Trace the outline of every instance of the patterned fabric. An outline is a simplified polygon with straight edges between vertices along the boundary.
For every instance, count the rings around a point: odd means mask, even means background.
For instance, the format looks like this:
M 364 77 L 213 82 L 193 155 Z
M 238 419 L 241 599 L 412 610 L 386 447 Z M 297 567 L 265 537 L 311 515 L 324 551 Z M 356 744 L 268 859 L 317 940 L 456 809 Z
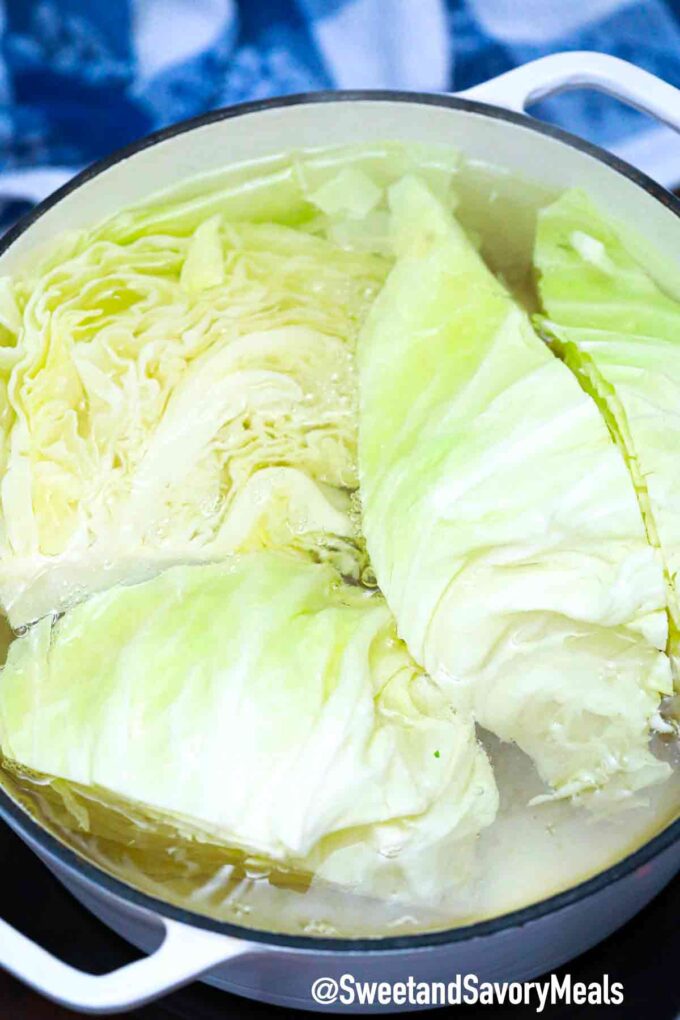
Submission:
M 244 100 L 316 89 L 359 87 L 451 91 L 463 89 L 526 61 L 563 49 L 591 49 L 614 53 L 680 85 L 680 0 L 588 0 L 582 3 L 555 0 L 414 0 L 0 0 L 0 213 L 5 224 L 89 162 L 157 128 L 200 112 Z M 609 98 L 588 92 L 573 92 L 541 103 L 534 113 L 618 152 L 667 184 L 680 183 L 680 140 L 671 132 Z

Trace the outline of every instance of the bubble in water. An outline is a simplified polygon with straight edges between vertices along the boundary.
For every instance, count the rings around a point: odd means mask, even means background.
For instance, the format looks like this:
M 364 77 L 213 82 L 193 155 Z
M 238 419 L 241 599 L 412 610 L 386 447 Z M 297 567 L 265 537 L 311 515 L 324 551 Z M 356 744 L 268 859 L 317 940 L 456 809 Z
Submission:
M 318 920 L 313 920 L 303 925 L 302 929 L 305 934 L 320 936 L 327 936 L 331 937 L 337 935 L 337 929 L 330 923 Z
M 380 855 L 388 859 L 393 859 L 399 856 L 403 848 L 403 844 L 394 844 L 379 848 Z
M 244 867 L 244 870 L 247 877 L 254 880 L 261 880 L 268 877 L 270 870 L 269 866 L 260 861 L 252 860 L 246 860 Z

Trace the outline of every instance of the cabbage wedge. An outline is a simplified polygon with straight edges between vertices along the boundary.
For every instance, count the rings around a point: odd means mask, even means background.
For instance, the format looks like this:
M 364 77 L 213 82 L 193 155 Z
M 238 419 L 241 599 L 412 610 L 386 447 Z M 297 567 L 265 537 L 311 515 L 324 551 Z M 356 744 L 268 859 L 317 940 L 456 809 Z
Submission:
M 552 797 L 576 797 L 610 803 L 667 776 L 671 769 L 651 754 L 647 744 L 661 696 L 671 690 L 663 573 L 657 553 L 648 543 L 631 478 L 596 406 L 569 371 L 538 338 L 525 314 L 487 268 L 455 219 L 418 179 L 409 176 L 390 190 L 396 263 L 369 314 L 358 344 L 360 399 L 359 459 L 364 532 L 375 575 L 412 655 L 455 701 L 471 708 L 478 722 L 505 740 L 516 742 L 534 761 Z
M 362 570 L 358 551 L 351 564 L 357 533 L 349 496 L 357 486 L 354 345 L 357 329 L 386 272 L 387 262 L 372 255 L 342 251 L 322 238 L 275 224 L 230 224 L 213 215 L 186 238 L 151 234 L 125 244 L 91 237 L 75 241 L 12 282 L 14 347 L 8 348 L 2 442 L 0 557 L 0 599 L 15 628 L 116 582 L 139 580 L 172 563 L 212 561 L 234 552 L 274 545 L 302 544 L 335 558 L 328 541 L 355 576 Z
M 665 568 L 671 625 L 670 652 L 676 659 L 680 653 L 680 402 L 680 303 L 662 290 L 639 259 L 639 253 L 613 223 L 608 222 L 584 192 L 570 190 L 539 213 L 534 262 L 539 276 L 539 291 L 545 315 L 541 325 L 561 347 L 562 354 L 603 409 L 615 437 L 623 449 L 634 479 L 651 541 L 660 548 Z
M 14 642 L 0 680 L 0 745 L 6 757 L 42 774 L 124 798 L 192 836 L 223 844 L 372 893 L 438 897 L 455 878 L 454 850 L 494 819 L 498 797 L 491 769 L 469 716 L 453 710 L 436 685 L 417 667 L 396 635 L 392 617 L 382 597 L 345 584 L 331 567 L 285 553 L 266 551 L 234 556 L 221 565 L 176 566 L 146 582 L 94 595 L 55 621 L 45 617 Z

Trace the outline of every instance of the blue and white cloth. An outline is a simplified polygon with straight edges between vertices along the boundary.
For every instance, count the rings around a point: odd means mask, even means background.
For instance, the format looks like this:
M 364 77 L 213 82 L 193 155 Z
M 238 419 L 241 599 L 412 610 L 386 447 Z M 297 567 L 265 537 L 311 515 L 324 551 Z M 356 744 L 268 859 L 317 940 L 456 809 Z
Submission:
M 676 0 L 461 0 L 0 0 L 0 221 L 5 224 L 89 162 L 157 128 L 198 113 L 240 101 L 315 89 L 364 87 L 446 91 L 459 91 L 536 57 L 561 50 L 589 49 L 612 53 L 636 63 L 680 86 L 680 3 Z M 544 102 L 533 112 L 619 153 L 667 185 L 680 184 L 680 138 L 606 96 L 576 91 Z

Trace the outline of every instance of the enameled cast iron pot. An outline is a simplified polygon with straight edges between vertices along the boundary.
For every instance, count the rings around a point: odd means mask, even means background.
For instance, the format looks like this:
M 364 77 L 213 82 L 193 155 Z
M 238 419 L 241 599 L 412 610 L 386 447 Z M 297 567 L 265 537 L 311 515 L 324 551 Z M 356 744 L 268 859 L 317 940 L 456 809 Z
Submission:
M 5 794 L 0 791 L 0 814 L 79 900 L 114 930 L 150 955 L 115 972 L 95 977 L 65 965 L 0 920 L 0 964 L 46 995 L 77 1010 L 105 1013 L 133 1008 L 195 978 L 253 999 L 305 1009 L 321 1009 L 309 995 L 314 979 L 352 973 L 358 980 L 452 980 L 456 974 L 476 974 L 480 980 L 522 980 L 547 972 L 590 947 L 628 920 L 668 883 L 680 866 L 680 820 L 624 860 L 575 888 L 505 916 L 450 931 L 375 940 L 338 940 L 269 934 L 211 920 L 144 895 L 87 863 L 48 834 Z M 543 58 L 457 96 L 375 92 L 318 93 L 247 104 L 214 112 L 155 134 L 86 170 L 36 209 L 5 237 L 0 248 L 0 272 L 7 273 L 29 249 L 62 230 L 88 225 L 157 190 L 203 171 L 297 147 L 393 138 L 423 143 L 449 143 L 471 158 L 486 161 L 555 189 L 576 185 L 586 188 L 603 207 L 647 237 L 670 261 L 680 259 L 680 203 L 651 180 L 619 160 L 577 138 L 531 119 L 522 112 L 530 102 L 568 88 L 587 87 L 605 91 L 680 130 L 680 92 L 649 74 L 612 57 L 591 53 L 564 53 Z

